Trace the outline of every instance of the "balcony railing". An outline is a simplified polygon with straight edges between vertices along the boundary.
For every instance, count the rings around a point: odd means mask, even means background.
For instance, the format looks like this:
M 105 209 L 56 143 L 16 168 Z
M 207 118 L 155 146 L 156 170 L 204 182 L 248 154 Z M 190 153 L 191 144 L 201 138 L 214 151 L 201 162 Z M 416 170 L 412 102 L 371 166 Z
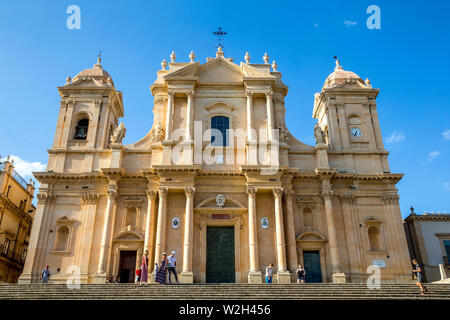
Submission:
M 27 189 L 27 185 L 28 185 L 27 181 L 23 178 L 14 170 L 12 176 L 13 174 L 13 178 L 18 182 L 26 189 Z
M 9 248 L 4 245 L 0 245 L 0 256 L 5 258 L 22 266 L 23 266 L 25 261 L 25 257 L 22 255 L 14 253 Z

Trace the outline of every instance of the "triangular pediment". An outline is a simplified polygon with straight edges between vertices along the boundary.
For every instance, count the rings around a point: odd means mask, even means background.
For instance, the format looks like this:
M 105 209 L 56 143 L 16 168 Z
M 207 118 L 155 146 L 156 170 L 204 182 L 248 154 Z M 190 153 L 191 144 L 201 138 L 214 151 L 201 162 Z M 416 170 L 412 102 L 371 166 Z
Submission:
M 214 59 L 199 67 L 196 74 L 200 82 L 209 82 L 207 83 L 216 82 L 220 83 L 225 82 L 242 82 L 243 73 L 239 67 L 233 63 L 221 57 L 219 57 Z

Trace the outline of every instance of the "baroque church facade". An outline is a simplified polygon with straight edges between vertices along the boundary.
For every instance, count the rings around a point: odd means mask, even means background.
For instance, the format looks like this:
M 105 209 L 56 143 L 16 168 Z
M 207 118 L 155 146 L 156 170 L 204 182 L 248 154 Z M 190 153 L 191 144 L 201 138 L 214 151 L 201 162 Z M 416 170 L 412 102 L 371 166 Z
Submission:
M 127 127 L 118 121 L 124 114 L 122 94 L 102 66 L 100 57 L 94 67 L 81 72 L 58 88 L 61 98 L 58 121 L 46 171 L 34 173 L 41 184 L 25 267 L 19 282 L 37 282 L 43 267 L 48 264 L 52 271 L 51 281 L 63 283 L 75 275 L 84 283 L 104 283 L 107 278 L 119 275 L 121 282 L 133 282 L 134 272 L 141 264 L 144 253 L 148 250 L 151 269 L 161 261 L 162 252 L 176 251 L 180 281 L 186 283 L 228 282 L 245 283 L 262 283 L 267 265 L 274 263 L 274 281 L 281 283 L 294 282 L 297 264 L 305 265 L 308 282 L 363 282 L 368 278 L 367 268 L 372 265 L 380 267 L 382 281 L 397 282 L 410 280 L 410 264 L 396 187 L 403 174 L 391 173 L 378 119 L 376 100 L 379 91 L 354 73 L 343 69 L 337 60 L 335 70 L 327 78 L 320 93 L 315 94 L 313 114 L 318 123 L 312 131 L 317 145 L 304 144 L 291 135 L 285 124 L 285 97 L 288 91 L 275 62 L 269 64 L 267 53 L 263 58 L 264 63 L 250 63 L 248 52 L 239 66 L 219 48 L 214 56 L 201 65 L 191 51 L 188 62 L 177 62 L 173 51 L 169 64 L 164 59 L 151 90 L 154 100 L 154 124 L 146 136 L 135 143 L 122 145 Z

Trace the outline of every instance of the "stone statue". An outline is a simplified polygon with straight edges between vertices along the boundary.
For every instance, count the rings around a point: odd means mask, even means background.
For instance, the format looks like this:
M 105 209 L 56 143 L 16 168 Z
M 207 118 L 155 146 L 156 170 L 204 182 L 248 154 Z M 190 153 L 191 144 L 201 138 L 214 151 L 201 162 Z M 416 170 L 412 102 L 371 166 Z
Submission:
M 317 145 L 320 144 L 326 144 L 326 134 L 319 125 L 318 123 L 317 123 L 314 128 L 314 133 Z
M 126 129 L 123 122 L 121 122 L 117 128 L 114 131 L 112 135 L 110 140 L 111 144 L 118 143 L 122 143 L 122 139 L 125 137 Z
M 283 124 L 281 124 L 278 129 L 279 131 L 279 141 L 282 143 L 288 143 L 288 131 L 285 125 Z
M 160 142 L 164 140 L 164 130 L 159 122 L 158 123 L 154 129 L 152 133 L 151 140 L 153 142 Z

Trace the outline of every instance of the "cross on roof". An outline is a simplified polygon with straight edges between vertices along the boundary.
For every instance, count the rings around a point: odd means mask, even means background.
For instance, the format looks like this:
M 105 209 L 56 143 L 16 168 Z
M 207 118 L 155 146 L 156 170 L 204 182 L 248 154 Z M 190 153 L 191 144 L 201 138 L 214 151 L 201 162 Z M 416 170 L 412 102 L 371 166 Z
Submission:
M 218 44 L 217 48 L 218 47 L 224 48 L 222 41 L 223 40 L 223 36 L 227 35 L 227 32 L 224 32 L 221 27 L 218 27 L 218 30 L 212 33 L 217 37 Z

